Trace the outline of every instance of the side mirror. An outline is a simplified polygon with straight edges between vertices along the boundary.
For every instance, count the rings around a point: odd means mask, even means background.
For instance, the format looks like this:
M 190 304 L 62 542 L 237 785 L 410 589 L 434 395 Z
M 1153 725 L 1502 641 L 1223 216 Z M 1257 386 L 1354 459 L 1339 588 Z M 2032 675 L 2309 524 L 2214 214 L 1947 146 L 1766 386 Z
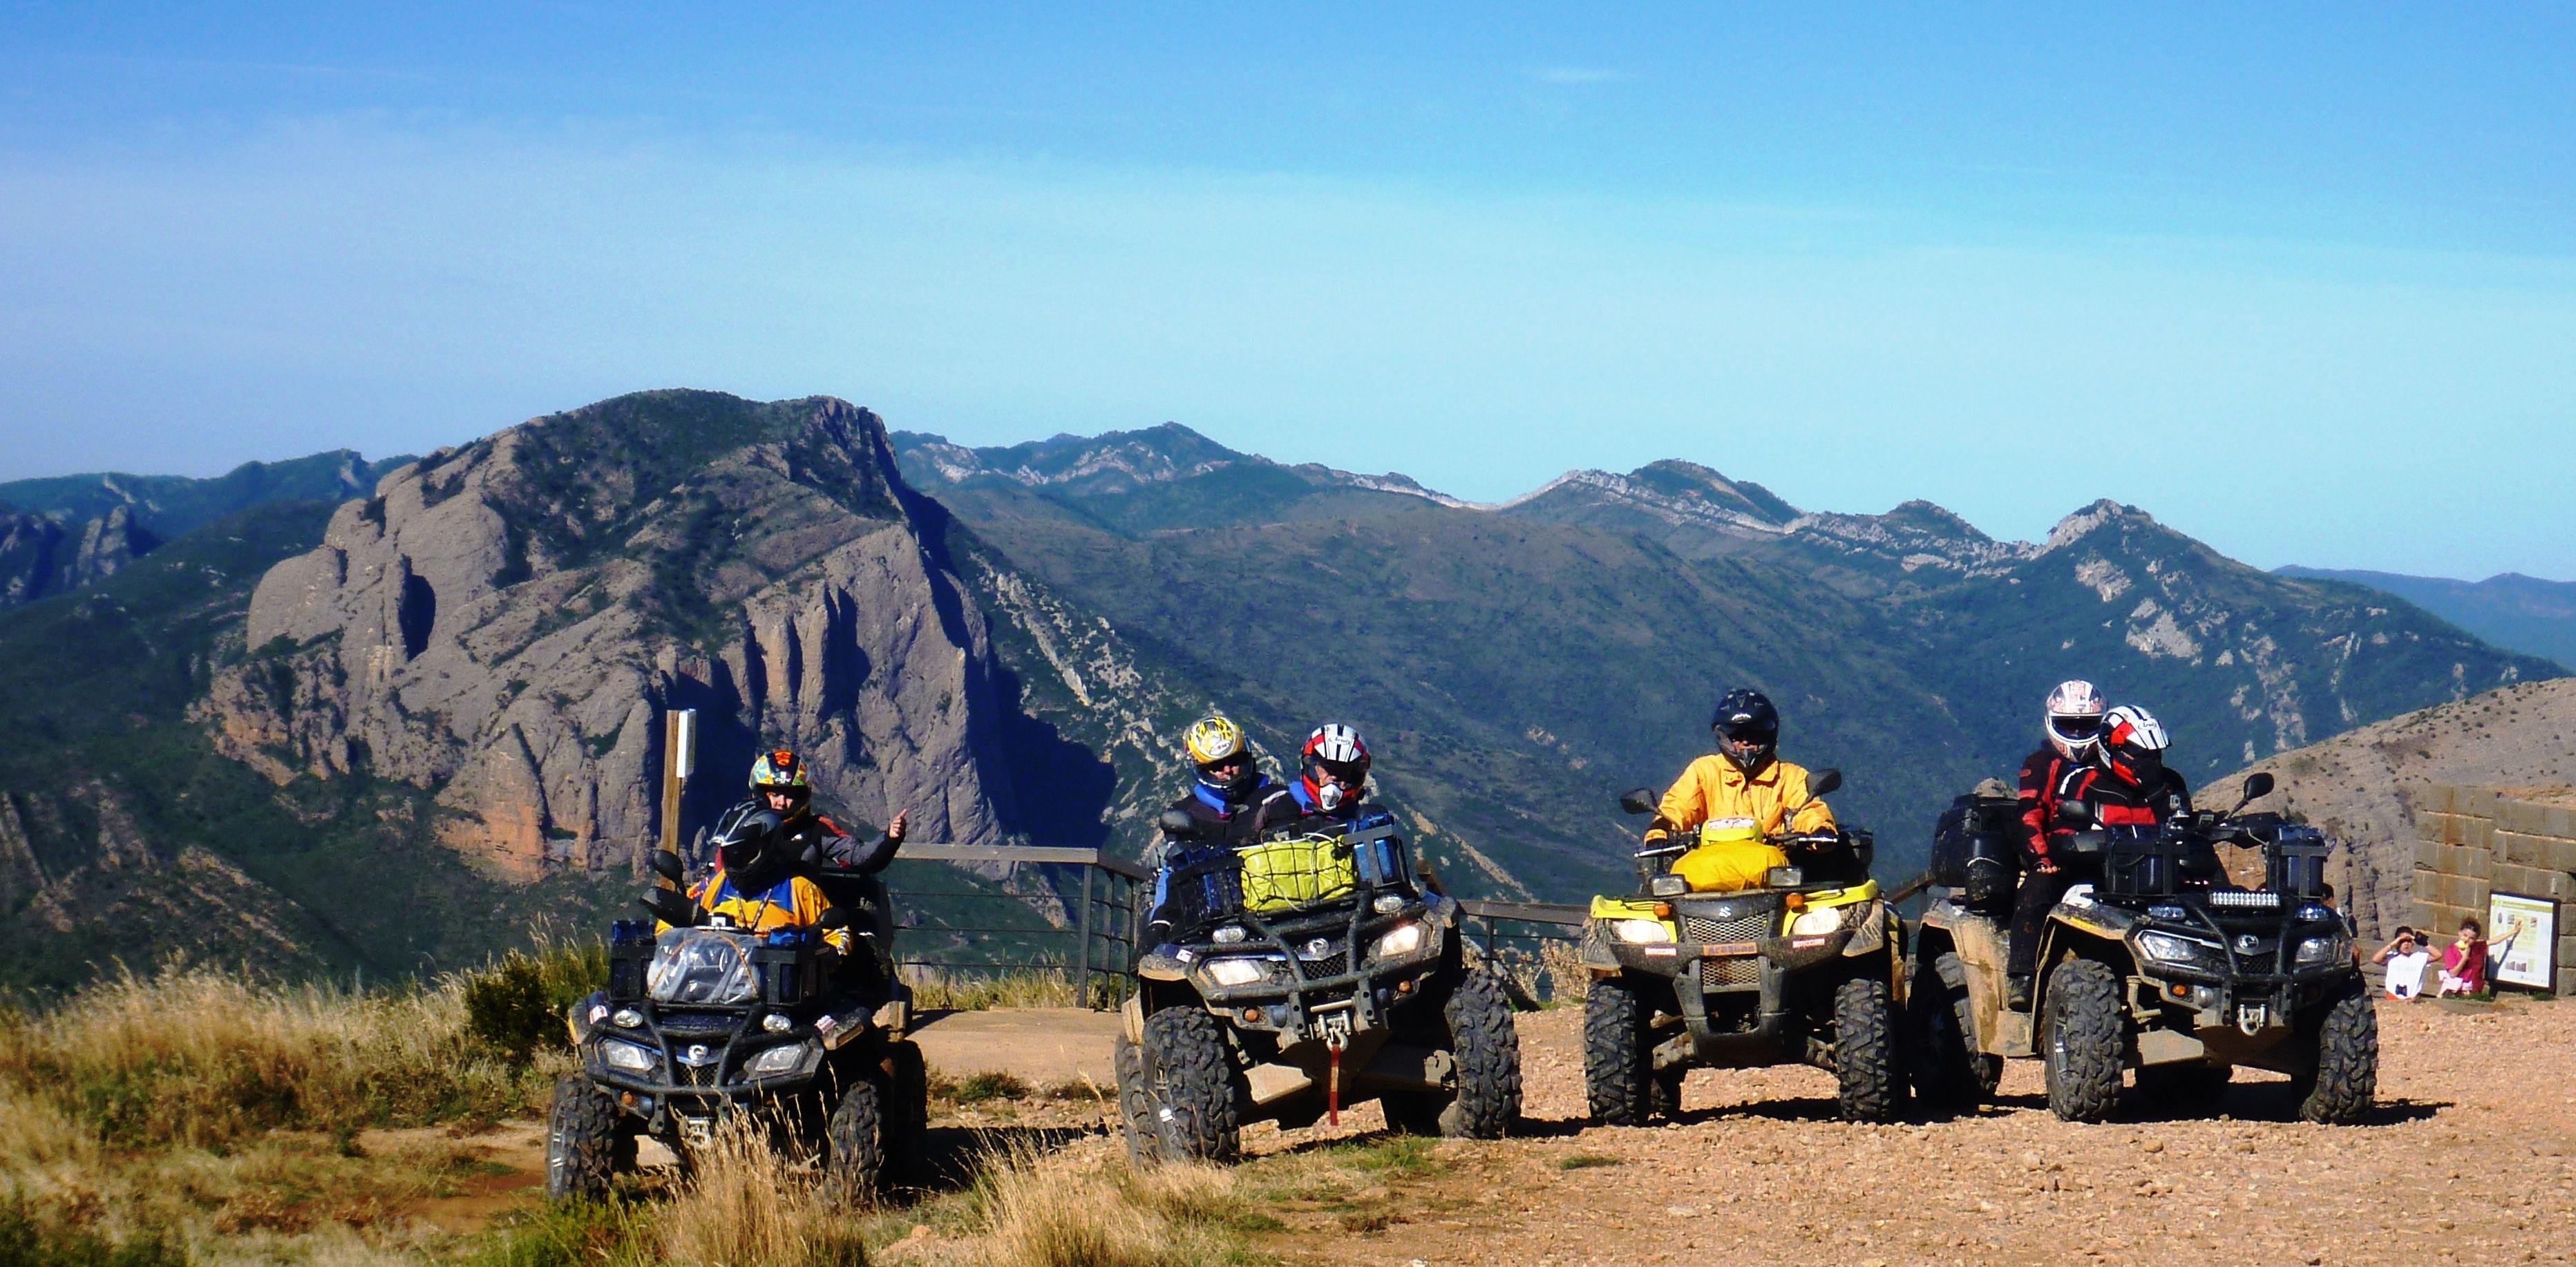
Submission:
M 2055 812 L 2055 826 L 2078 830 L 2089 829 L 2096 825 L 2097 817 L 2090 805 L 2080 801 L 2060 801 Z
M 1656 812 L 1657 804 L 1650 788 L 1639 787 L 1620 794 L 1618 802 L 1623 811 L 1632 815 L 1644 815 Z
M 667 850 L 656 850 L 648 857 L 648 864 L 652 871 L 663 879 L 669 881 L 674 888 L 683 887 L 685 882 L 685 865 L 679 855 Z
M 1196 834 L 1195 820 L 1186 811 L 1175 809 L 1166 811 L 1156 819 L 1157 828 L 1164 834 L 1179 838 L 1186 838 Z
M 660 922 L 676 927 L 685 927 L 694 925 L 698 909 L 682 895 L 672 890 L 654 889 L 639 898 L 639 903 Z
M 817 920 L 815 927 L 824 932 L 836 931 L 850 926 L 851 920 L 848 911 L 841 907 L 835 906 L 824 911 Z
M 1844 783 L 1843 773 L 1837 768 L 1826 768 L 1811 773 L 1808 782 L 1808 790 L 1811 797 L 1821 798 L 1839 789 Z
M 2241 798 L 2236 808 L 2241 811 L 2244 806 L 2272 792 L 2276 785 L 2276 780 L 2270 772 L 2258 772 L 2247 777 L 2242 786 Z

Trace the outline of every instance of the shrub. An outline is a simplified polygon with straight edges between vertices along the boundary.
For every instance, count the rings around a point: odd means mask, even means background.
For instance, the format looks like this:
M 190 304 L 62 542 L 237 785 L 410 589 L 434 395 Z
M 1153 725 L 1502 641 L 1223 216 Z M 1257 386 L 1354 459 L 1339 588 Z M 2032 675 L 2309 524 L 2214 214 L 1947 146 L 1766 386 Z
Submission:
M 605 947 L 596 941 L 543 947 L 533 956 L 515 949 L 485 968 L 463 974 L 460 983 L 468 1036 L 515 1065 L 528 1065 L 540 1049 L 567 1047 L 566 1009 L 606 984 Z

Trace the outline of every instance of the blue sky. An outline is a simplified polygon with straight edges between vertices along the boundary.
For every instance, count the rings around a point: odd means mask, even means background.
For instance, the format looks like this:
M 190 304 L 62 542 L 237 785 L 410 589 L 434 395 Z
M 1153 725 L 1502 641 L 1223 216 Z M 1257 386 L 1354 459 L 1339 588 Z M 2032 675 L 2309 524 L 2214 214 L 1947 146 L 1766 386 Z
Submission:
M 2003 536 L 2030 537 L 2095 496 L 2125 499 L 2249 562 L 2576 578 L 2576 85 L 2576 9 L 2293 6 L 2113 14 L 2072 6 L 1826 11 L 1788 7 L 909 9 L 760 7 L 753 15 L 644 7 L 108 6 L 0 11 L 0 478 L 104 468 L 198 473 L 345 444 L 376 454 L 453 443 L 538 413 L 649 385 L 851 397 L 901 426 L 983 444 L 1175 421 L 1271 457 L 1407 473 L 1463 497 L 1505 499 L 1566 470 L 1690 457 L 1819 509 L 1873 511 L 1924 496 Z

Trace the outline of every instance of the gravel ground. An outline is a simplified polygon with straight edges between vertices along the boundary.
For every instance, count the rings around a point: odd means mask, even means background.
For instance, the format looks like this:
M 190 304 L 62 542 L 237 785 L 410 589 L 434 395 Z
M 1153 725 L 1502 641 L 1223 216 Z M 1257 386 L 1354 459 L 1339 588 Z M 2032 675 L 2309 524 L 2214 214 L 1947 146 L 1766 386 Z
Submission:
M 2282 1080 L 2244 1073 L 2211 1119 L 2171 1120 L 2133 1109 L 2098 1127 L 2061 1123 L 2047 1112 L 2036 1062 L 2013 1062 L 1996 1105 L 1965 1120 L 1869 1127 L 1834 1121 L 1832 1078 L 1809 1068 L 1692 1073 L 1680 1123 L 1649 1128 L 1584 1127 L 1577 1008 L 1521 1017 L 1529 1133 L 1498 1144 L 1446 1142 L 1437 1151 L 1446 1173 L 1395 1186 L 1383 1228 L 1338 1236 L 1285 1235 L 1262 1247 L 1297 1262 L 1578 1264 L 1722 1261 L 1812 1264 L 2213 1262 L 2302 1264 L 2568 1262 L 2576 1252 L 2576 1002 L 2487 1005 L 2383 1004 L 2380 1108 L 2365 1126 L 2334 1128 L 2298 1123 Z M 1379 1123 L 1373 1107 L 1345 1117 L 1342 1129 L 1248 1132 L 1253 1153 L 1296 1152 L 1366 1133 Z

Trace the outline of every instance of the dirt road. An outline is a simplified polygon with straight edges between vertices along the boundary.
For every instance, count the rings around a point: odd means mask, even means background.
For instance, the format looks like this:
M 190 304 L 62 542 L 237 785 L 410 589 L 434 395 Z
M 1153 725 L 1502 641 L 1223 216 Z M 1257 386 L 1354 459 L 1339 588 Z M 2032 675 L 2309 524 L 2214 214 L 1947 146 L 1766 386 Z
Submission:
M 1963 1121 L 1864 1127 L 1834 1121 L 1831 1077 L 1810 1069 L 1693 1073 L 1679 1125 L 1623 1129 L 1582 1127 L 1578 1009 L 1522 1017 L 1531 1137 L 1494 1144 L 1443 1143 L 1444 1175 L 1390 1192 L 1387 1224 L 1325 1248 L 1301 1236 L 1269 1248 L 1313 1262 L 1578 1264 L 1715 1261 L 1800 1263 L 2566 1263 L 2576 1251 L 2576 1003 L 2535 1002 L 2454 1012 L 2428 1003 L 2383 1006 L 2382 1106 L 2367 1125 L 2335 1129 L 2296 1122 L 2284 1081 L 2240 1081 L 2211 1120 L 2165 1120 L 2131 1111 L 2109 1125 L 2071 1126 L 2046 1112 L 2035 1062 L 2014 1062 L 1999 1105 Z M 1344 1131 L 1264 1132 L 1246 1141 L 1259 1151 L 1298 1150 L 1361 1124 L 1347 1118 Z

